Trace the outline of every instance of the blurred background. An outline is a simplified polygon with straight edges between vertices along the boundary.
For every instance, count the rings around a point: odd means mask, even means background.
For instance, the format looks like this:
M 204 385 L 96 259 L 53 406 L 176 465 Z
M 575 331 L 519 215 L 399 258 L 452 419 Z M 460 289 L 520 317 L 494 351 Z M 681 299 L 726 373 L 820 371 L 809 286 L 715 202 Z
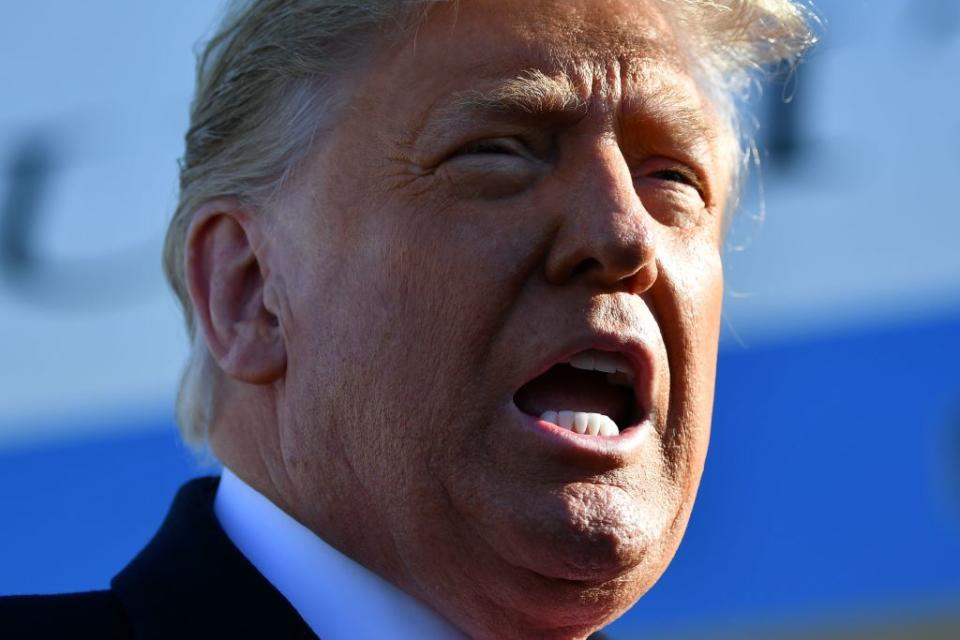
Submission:
M 960 108 L 960 3 L 950 0 L 820 0 L 824 40 L 787 84 L 770 84 L 755 105 L 763 145 L 762 180 L 750 183 L 726 253 L 727 294 L 712 447 L 697 507 L 683 545 L 663 580 L 611 630 L 620 637 L 960 637 Z M 213 28 L 220 3 L 214 0 L 158 3 L 146 0 L 36 1 L 0 4 L 0 467 L 0 593 L 42 593 L 102 588 L 156 530 L 178 485 L 193 475 L 216 472 L 179 443 L 172 417 L 173 396 L 187 347 L 178 311 L 160 273 L 161 238 L 176 200 L 176 170 L 192 87 L 194 44 Z

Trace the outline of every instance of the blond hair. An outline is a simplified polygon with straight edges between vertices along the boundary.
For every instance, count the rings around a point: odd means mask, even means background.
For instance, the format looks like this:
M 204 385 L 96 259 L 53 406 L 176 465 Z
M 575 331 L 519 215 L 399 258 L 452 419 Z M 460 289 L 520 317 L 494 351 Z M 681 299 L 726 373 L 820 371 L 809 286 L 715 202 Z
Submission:
M 251 210 L 262 210 L 277 194 L 331 120 L 338 95 L 334 85 L 375 38 L 402 38 L 435 3 L 457 0 L 233 0 L 216 34 L 210 39 L 198 59 L 195 97 L 191 108 L 185 153 L 180 165 L 180 198 L 166 235 L 163 260 L 166 275 L 183 308 L 192 351 L 184 372 L 177 401 L 177 419 L 186 442 L 203 444 L 212 424 L 218 372 L 196 323 L 186 286 L 185 249 L 187 232 L 194 213 L 206 202 L 224 196 L 236 198 Z M 747 90 L 752 73 L 773 62 L 795 60 L 814 41 L 812 13 L 794 0 L 661 0 L 673 19 L 692 63 L 711 97 L 736 130 L 736 103 Z

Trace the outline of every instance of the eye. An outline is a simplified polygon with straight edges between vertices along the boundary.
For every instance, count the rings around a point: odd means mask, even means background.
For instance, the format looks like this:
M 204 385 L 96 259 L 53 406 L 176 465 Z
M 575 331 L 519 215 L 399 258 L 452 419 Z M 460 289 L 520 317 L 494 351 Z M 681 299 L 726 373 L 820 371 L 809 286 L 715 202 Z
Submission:
M 531 154 L 524 144 L 518 140 L 511 138 L 494 138 L 476 141 L 469 144 L 462 148 L 456 155 L 508 155 L 529 158 Z
M 667 157 L 653 157 L 641 162 L 635 169 L 635 188 L 645 207 L 653 216 L 665 225 L 687 228 L 695 226 L 699 223 L 706 208 L 707 198 L 702 180 L 699 173 L 689 165 Z
M 684 167 L 677 166 L 655 170 L 646 175 L 651 178 L 682 184 L 694 188 L 702 197 L 703 193 L 703 189 L 701 184 L 694 172 Z
M 497 199 L 522 193 L 534 183 L 542 169 L 542 164 L 528 144 L 518 137 L 491 137 L 474 140 L 457 148 L 440 166 L 440 175 L 445 176 L 451 186 L 465 198 Z

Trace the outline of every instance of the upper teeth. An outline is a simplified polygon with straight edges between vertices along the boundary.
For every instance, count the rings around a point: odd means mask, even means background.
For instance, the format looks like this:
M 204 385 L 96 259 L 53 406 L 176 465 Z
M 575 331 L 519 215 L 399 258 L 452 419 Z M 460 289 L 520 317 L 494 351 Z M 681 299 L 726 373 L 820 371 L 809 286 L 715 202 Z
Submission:
M 596 371 L 607 373 L 608 382 L 623 386 L 632 387 L 635 376 L 632 367 L 626 359 L 618 354 L 610 352 L 594 350 L 587 350 L 572 356 L 568 362 L 572 367 L 583 370 Z

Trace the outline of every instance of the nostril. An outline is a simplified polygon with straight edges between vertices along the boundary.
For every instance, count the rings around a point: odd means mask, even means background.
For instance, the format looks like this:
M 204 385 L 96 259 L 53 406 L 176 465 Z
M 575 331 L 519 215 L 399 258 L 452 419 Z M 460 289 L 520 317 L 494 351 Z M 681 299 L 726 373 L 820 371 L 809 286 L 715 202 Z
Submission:
M 570 275 L 571 278 L 593 271 L 601 267 L 600 262 L 594 258 L 588 258 L 581 261 L 572 271 Z

